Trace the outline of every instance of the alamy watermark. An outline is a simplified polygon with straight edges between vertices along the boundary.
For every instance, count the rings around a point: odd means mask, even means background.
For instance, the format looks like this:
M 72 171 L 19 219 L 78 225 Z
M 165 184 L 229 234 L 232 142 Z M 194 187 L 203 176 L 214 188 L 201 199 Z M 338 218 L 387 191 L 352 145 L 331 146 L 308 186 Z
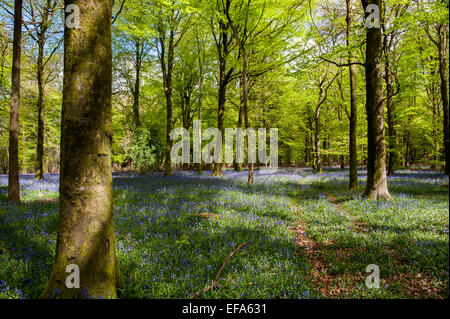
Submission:
M 379 266 L 375 264 L 371 264 L 366 267 L 366 273 L 370 273 L 369 274 L 366 278 L 365 284 L 366 283 L 366 288 L 373 289 L 373 288 L 378 289 L 380 286 L 380 273 Z
M 79 288 L 80 288 L 80 271 L 79 267 L 75 264 L 70 264 L 65 268 L 66 273 L 71 273 L 66 278 L 65 284 L 68 289 Z
M 269 165 L 266 167 L 260 167 L 260 174 L 271 174 L 275 173 L 278 167 L 278 128 L 270 128 L 270 143 L 269 156 L 267 153 L 267 132 L 265 128 L 259 128 L 257 131 L 252 128 L 243 129 L 239 128 L 234 129 L 230 128 L 226 128 L 224 138 L 220 129 L 214 128 L 208 128 L 202 132 L 201 127 L 201 121 L 195 120 L 193 123 L 193 139 L 192 143 L 193 147 L 192 158 L 193 163 L 197 164 L 204 163 L 208 164 L 217 163 L 222 163 L 231 164 L 235 163 L 244 164 L 244 136 L 247 136 L 248 145 L 247 150 L 247 163 L 256 164 L 258 159 L 260 164 Z M 171 140 L 180 140 L 171 148 L 171 161 L 176 164 L 185 163 L 191 163 L 191 136 L 189 130 L 185 128 L 176 128 L 172 131 Z M 209 141 L 203 148 L 202 141 Z M 236 138 L 236 144 L 233 143 Z
M 370 4 L 366 7 L 365 11 L 369 14 L 366 18 L 365 20 L 365 24 L 368 29 L 376 28 L 380 28 L 380 9 L 378 5 L 372 4 Z
M 70 4 L 66 6 L 65 11 L 67 14 L 65 20 L 65 24 L 67 28 L 76 28 L 74 29 L 80 28 L 80 9 L 78 5 L 74 4 Z

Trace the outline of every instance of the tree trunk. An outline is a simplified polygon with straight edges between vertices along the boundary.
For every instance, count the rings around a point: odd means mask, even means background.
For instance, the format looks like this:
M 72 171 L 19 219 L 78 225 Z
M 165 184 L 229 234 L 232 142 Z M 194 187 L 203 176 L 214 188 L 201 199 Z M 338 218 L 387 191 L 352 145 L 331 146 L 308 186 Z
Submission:
M 310 145 L 309 154 L 310 152 L 309 156 L 311 163 L 311 167 L 312 169 L 316 169 L 315 162 L 315 145 L 314 141 L 313 124 L 313 120 L 311 119 L 309 124 L 310 124 L 309 143 Z M 312 155 L 311 153 L 312 151 Z
M 43 62 L 45 39 L 43 37 L 39 39 L 39 44 L 37 64 L 38 96 L 38 127 L 37 146 L 36 163 L 36 167 L 35 178 L 39 180 L 44 179 L 44 145 L 45 123 L 44 87 L 43 73 L 44 69 Z
M 198 119 L 201 124 L 202 116 L 202 111 L 203 97 L 204 99 L 203 92 L 203 84 L 204 80 L 203 67 L 204 60 L 202 58 L 202 53 L 200 48 L 200 44 L 198 44 L 198 56 L 200 81 L 199 86 L 198 117 Z M 202 161 L 200 156 L 200 163 L 198 163 L 198 173 L 202 175 Z M 199 138 L 199 142 L 200 154 L 201 152 L 201 147 L 202 143 L 201 136 L 201 128 L 200 126 Z M 197 37 L 197 41 L 198 43 L 198 39 Z
M 304 162 L 305 160 L 305 167 L 309 162 L 309 139 L 308 135 L 305 135 L 305 147 L 304 152 L 305 158 Z
M 137 128 L 141 126 L 139 110 L 140 85 L 140 73 L 142 64 L 141 51 L 141 44 L 139 40 L 135 40 L 136 53 L 135 51 L 136 59 L 135 71 L 136 75 L 134 88 L 133 95 L 133 120 L 135 128 Z
M 22 174 L 26 174 L 27 173 L 26 166 L 26 145 L 25 130 L 25 126 L 22 121 L 22 133 L 21 131 L 22 137 L 22 166 L 20 170 Z
M 244 115 L 244 119 L 245 129 L 247 130 L 249 127 L 248 112 L 249 114 L 248 105 L 248 78 L 247 74 L 248 68 L 248 57 L 246 49 L 244 43 L 240 37 L 238 31 L 236 27 L 232 22 L 229 13 L 229 9 L 230 1 L 227 1 L 227 7 L 226 11 L 227 17 L 233 32 L 234 37 L 236 40 L 241 51 L 243 60 L 242 79 L 242 102 Z M 253 185 L 254 177 L 254 164 L 248 161 L 249 170 L 248 175 L 248 185 L 251 186 Z M 247 133 L 245 138 L 247 151 L 250 155 L 249 146 L 249 137 Z
M 388 189 L 386 171 L 385 133 L 384 122 L 384 112 L 382 83 L 382 42 L 381 27 L 367 28 L 366 47 L 366 63 L 365 67 L 366 77 L 366 107 L 368 126 L 368 152 L 367 175 L 367 183 L 363 196 L 373 199 L 391 199 Z M 368 4 L 374 4 L 381 8 L 381 0 L 361 0 L 365 11 Z
M 358 166 L 357 159 L 357 101 L 356 73 L 355 65 L 351 64 L 353 61 L 353 50 L 349 48 L 349 56 L 348 60 L 349 66 L 350 90 L 350 118 L 349 147 L 350 164 L 349 183 L 349 190 L 356 190 L 358 187 L 358 177 L 357 170 Z M 353 13 L 351 0 L 346 0 L 347 10 L 347 46 L 350 46 L 350 41 L 353 34 Z
M 405 137 L 405 150 L 404 161 L 404 165 L 407 169 L 409 167 L 409 163 L 410 161 L 409 156 L 410 152 L 409 141 L 409 134 L 410 136 L 409 130 L 408 130 Z
M 242 74 L 243 80 L 243 103 L 244 119 L 246 131 L 249 127 L 248 112 L 248 100 L 247 77 L 247 73 L 248 59 L 246 51 L 243 45 L 244 44 L 241 44 L 241 48 L 243 56 L 243 76 Z M 254 176 L 253 169 L 253 165 L 254 164 L 249 161 L 248 162 L 249 169 L 248 176 L 248 185 L 251 186 L 253 185 Z M 249 137 L 247 133 L 246 138 L 246 142 L 247 152 L 250 153 L 249 150 Z M 241 43 L 240 40 L 239 43 Z
M 112 126 L 111 119 L 112 63 L 111 42 L 111 23 L 112 9 L 110 0 L 82 0 L 70 1 L 66 0 L 65 5 L 76 4 L 80 9 L 80 28 L 65 28 L 64 77 L 61 135 L 61 159 L 60 204 L 58 224 L 58 235 L 55 259 L 52 274 L 41 297 L 42 298 L 117 298 L 116 285 L 119 279 L 118 266 L 115 253 L 116 248 L 113 223 L 111 157 Z M 67 275 L 66 267 L 71 264 L 78 265 L 80 272 L 80 288 L 66 288 Z
M 243 107 L 244 109 L 243 102 L 244 104 L 243 97 L 243 80 L 241 76 L 240 85 L 241 90 L 240 93 L 241 95 L 239 107 L 239 113 L 237 125 L 237 129 L 241 129 L 242 127 Z M 242 163 L 239 163 L 237 157 L 237 150 L 236 153 L 235 172 L 241 172 L 242 170 Z
M 226 95 L 227 83 L 228 81 L 226 77 L 226 58 L 224 54 L 219 60 L 219 78 L 218 101 L 218 112 L 217 116 L 218 122 L 218 129 L 222 135 L 222 144 L 223 142 L 225 130 L 224 125 L 224 113 L 225 109 Z M 222 176 L 222 163 L 214 163 L 213 176 Z M 228 38 L 224 32 L 223 37 L 225 40 L 222 41 L 224 46 Z
M 181 102 L 183 114 L 182 115 L 183 128 L 189 131 L 189 127 L 191 126 L 191 100 L 190 95 L 188 92 L 184 91 L 181 98 Z M 189 163 L 182 162 L 182 169 L 186 171 L 187 170 L 189 169 Z
M 447 88 L 448 84 L 448 79 L 447 72 L 448 72 L 446 60 L 447 48 L 447 36 L 445 31 L 442 31 L 442 29 L 448 27 L 444 25 L 440 28 L 439 37 L 439 45 L 438 49 L 439 53 L 439 64 L 440 86 L 441 97 L 443 108 L 443 126 L 444 144 L 445 166 L 445 174 L 449 175 L 450 167 L 450 150 L 449 123 L 450 125 L 449 116 L 449 100 Z
M 314 136 L 315 146 L 315 150 L 314 155 L 315 153 L 314 165 L 315 169 L 321 172 L 322 170 L 321 152 L 320 141 L 320 107 L 317 107 L 315 113 L 314 121 L 315 123 L 315 132 Z M 319 100 L 320 98 L 321 100 L 321 94 L 320 96 Z
M 12 81 L 11 107 L 10 114 L 9 148 L 9 161 L 8 184 L 8 192 L 7 203 L 14 204 L 20 203 L 19 174 L 18 144 L 19 132 L 19 116 L 20 94 L 20 79 L 21 57 L 21 37 L 22 15 L 22 0 L 15 0 L 14 11 L 14 27 L 13 50 Z
M 165 47 L 164 38 L 160 38 L 161 48 L 162 46 L 161 57 L 161 64 L 163 75 L 164 88 L 166 100 L 167 113 L 166 122 L 166 135 L 165 158 L 165 169 L 164 176 L 172 176 L 172 164 L 170 155 L 172 147 L 172 143 L 171 136 L 173 128 L 173 124 L 172 120 L 173 114 L 172 89 L 172 80 L 174 57 L 174 32 L 170 31 L 168 48 L 167 67 L 165 60 Z
M 434 99 L 432 99 L 433 103 L 432 108 L 434 109 L 432 110 L 433 116 L 433 132 L 434 148 L 434 152 L 435 154 L 433 159 L 433 163 L 431 167 L 433 169 L 437 169 L 440 158 L 439 157 L 439 134 L 438 121 L 437 110 L 439 106 Z
M 387 109 L 388 131 L 388 167 L 387 172 L 388 176 L 392 176 L 395 172 L 396 158 L 396 133 L 395 124 L 394 105 L 392 97 L 393 92 L 393 88 L 391 78 L 389 72 L 389 57 L 386 55 L 385 70 L 386 94 L 387 95 L 386 104 Z

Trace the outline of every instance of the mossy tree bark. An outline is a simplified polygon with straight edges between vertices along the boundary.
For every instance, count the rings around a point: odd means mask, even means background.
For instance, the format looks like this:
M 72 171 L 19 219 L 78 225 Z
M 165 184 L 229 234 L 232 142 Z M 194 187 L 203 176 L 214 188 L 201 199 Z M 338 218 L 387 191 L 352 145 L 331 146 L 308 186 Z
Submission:
M 365 64 L 366 84 L 366 108 L 368 127 L 368 148 L 367 171 L 367 183 L 363 196 L 373 199 L 390 199 L 391 197 L 388 191 L 386 171 L 385 131 L 384 112 L 382 84 L 382 40 L 381 27 L 367 28 L 366 43 L 366 60 Z M 365 11 L 368 5 L 372 4 L 377 5 L 381 10 L 381 0 L 361 0 Z M 368 17 L 368 12 L 365 16 Z
M 112 195 L 111 152 L 112 129 L 111 122 L 112 60 L 111 45 L 111 19 L 112 13 L 111 0 L 66 0 L 64 5 L 76 4 L 80 10 L 80 28 L 66 28 L 64 35 L 65 42 L 63 98 L 61 136 L 61 156 L 60 201 L 56 254 L 52 272 L 41 298 L 58 298 L 117 297 L 116 286 L 119 276 L 115 252 L 115 243 L 113 223 Z M 80 288 L 66 288 L 66 267 L 71 264 L 78 265 L 80 272 Z
M 11 105 L 10 114 L 9 148 L 9 160 L 8 183 L 8 193 L 7 202 L 10 204 L 15 204 L 20 203 L 19 174 L 18 144 L 19 132 L 19 115 L 20 93 L 20 79 L 21 57 L 21 37 L 22 15 L 22 0 L 15 0 L 14 11 L 14 24 L 13 47 L 12 83 Z

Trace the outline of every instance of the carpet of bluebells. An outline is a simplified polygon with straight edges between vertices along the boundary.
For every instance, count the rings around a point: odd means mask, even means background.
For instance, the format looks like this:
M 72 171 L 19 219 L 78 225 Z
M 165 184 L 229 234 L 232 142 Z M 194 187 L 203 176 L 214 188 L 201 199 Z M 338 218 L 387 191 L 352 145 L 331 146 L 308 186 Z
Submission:
M 146 176 L 136 176 L 131 173 L 114 173 L 114 218 L 119 266 L 126 285 L 118 292 L 120 298 L 187 298 L 211 283 L 226 257 L 241 243 L 247 243 L 229 262 L 222 273 L 216 287 L 202 294 L 200 298 L 323 298 L 311 275 L 313 267 L 306 254 L 298 254 L 294 233 L 291 229 L 301 217 L 306 226 L 307 235 L 319 243 L 332 243 L 324 253 L 329 266 L 327 270 L 329 274 L 364 273 L 367 264 L 378 264 L 382 278 L 394 278 L 396 274 L 406 274 L 411 277 L 424 276 L 446 287 L 448 297 L 449 267 L 449 190 L 441 185 L 448 182 L 447 176 L 431 171 L 400 171 L 388 181 L 393 201 L 372 201 L 361 198 L 359 193 L 347 192 L 348 170 L 329 169 L 321 173 L 291 168 L 270 176 L 256 175 L 254 187 L 246 186 L 246 172 L 225 171 L 223 177 L 213 178 L 209 171 L 200 176 L 193 172 L 175 172 L 174 177 L 164 177 L 158 173 Z M 46 175 L 44 180 L 36 181 L 31 174 L 20 177 L 22 205 L 6 206 L 7 176 L 0 174 L 0 298 L 37 298 L 42 291 L 51 271 L 56 243 L 59 175 Z M 408 287 L 394 280 L 386 281 L 376 291 L 365 288 L 365 275 L 357 282 L 346 283 L 355 287 L 349 297 L 382 298 L 409 298 Z M 339 210 L 329 200 L 329 195 L 334 196 L 343 209 Z M 364 171 L 360 171 L 360 190 L 365 186 Z M 355 228 L 355 218 L 364 226 Z M 353 253 L 342 256 L 338 255 L 348 250 Z

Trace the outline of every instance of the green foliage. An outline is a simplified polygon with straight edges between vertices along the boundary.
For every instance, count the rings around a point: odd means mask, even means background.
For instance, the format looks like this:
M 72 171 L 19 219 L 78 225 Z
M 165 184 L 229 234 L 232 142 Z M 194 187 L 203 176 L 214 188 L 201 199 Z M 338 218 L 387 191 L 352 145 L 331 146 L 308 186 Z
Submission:
M 130 148 L 129 153 L 134 160 L 135 167 L 138 172 L 143 175 L 150 171 L 155 169 L 158 164 L 161 160 L 160 154 L 158 152 L 161 148 L 159 141 L 155 135 L 154 131 L 148 129 L 144 127 L 141 127 L 134 130 L 135 141 Z

